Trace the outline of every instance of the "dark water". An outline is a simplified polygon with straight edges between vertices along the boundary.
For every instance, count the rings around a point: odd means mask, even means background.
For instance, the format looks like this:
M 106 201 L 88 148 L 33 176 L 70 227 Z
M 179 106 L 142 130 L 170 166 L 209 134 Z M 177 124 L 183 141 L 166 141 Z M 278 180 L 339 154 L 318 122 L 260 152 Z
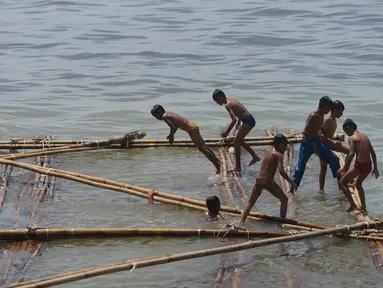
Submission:
M 251 135 L 263 135 L 265 128 L 273 126 L 300 131 L 309 112 L 314 109 L 320 96 L 328 95 L 343 102 L 347 108 L 342 120 L 351 117 L 371 139 L 379 160 L 383 152 L 383 139 L 382 61 L 383 3 L 379 1 L 350 2 L 342 1 L 169 1 L 68 1 L 1 1 L 0 22 L 0 85 L 1 141 L 13 137 L 33 137 L 51 135 L 56 139 L 100 139 L 124 134 L 133 130 L 147 131 L 149 139 L 164 139 L 169 129 L 150 115 L 150 109 L 157 103 L 194 121 L 200 126 L 203 137 L 217 137 L 217 129 L 228 122 L 228 114 L 211 100 L 213 89 L 221 88 L 230 96 L 238 97 L 257 118 L 257 128 Z M 366 243 L 326 237 L 226 255 L 226 266 L 243 263 L 239 287 L 381 287 L 381 278 L 375 270 Z M 141 151 L 94 152 L 63 155 L 56 158 L 56 167 L 201 199 L 214 194 L 228 201 L 224 187 L 213 185 L 213 166 L 193 149 L 150 149 Z M 160 204 L 150 207 L 144 200 L 59 179 L 56 200 L 39 219 L 38 227 L 217 227 L 201 221 L 198 212 Z M 85 240 L 49 242 L 26 274 L 27 279 L 49 276 L 88 267 L 138 258 L 202 249 L 227 244 L 214 239 L 154 239 L 120 240 Z M 66 287 L 213 287 L 221 255 L 110 275 L 70 284 Z M 331 179 L 327 180 L 327 190 L 324 199 L 318 195 L 318 161 L 313 157 L 297 197 L 297 217 L 302 220 L 331 225 L 353 223 L 356 216 L 343 213 L 346 202 Z M 15 168 L 0 220 L 0 228 L 10 228 L 13 224 L 18 189 L 31 174 Z M 382 218 L 380 181 L 368 178 L 365 185 L 369 213 Z M 277 200 L 265 192 L 254 210 L 277 214 L 279 209 Z M 259 165 L 245 170 L 244 185 L 249 192 Z M 275 229 L 271 224 L 249 223 L 249 228 L 267 230 Z M 233 287 L 233 272 L 229 272 L 225 287 Z M 19 225 L 24 228 L 28 221 L 25 214 Z M 186 134 L 179 132 L 176 137 L 185 138 Z M 289 256 L 277 256 L 287 252 Z

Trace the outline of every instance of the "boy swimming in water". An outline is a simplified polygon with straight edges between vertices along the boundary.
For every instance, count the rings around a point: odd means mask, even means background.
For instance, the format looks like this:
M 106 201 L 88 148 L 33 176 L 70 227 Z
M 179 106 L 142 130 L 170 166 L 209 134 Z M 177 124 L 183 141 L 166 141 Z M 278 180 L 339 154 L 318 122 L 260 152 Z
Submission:
M 292 175 L 292 180 L 298 188 L 302 178 L 306 167 L 307 162 L 311 156 L 314 153 L 322 160 L 330 166 L 334 178 L 340 178 L 338 171 L 340 167 L 339 159 L 329 148 L 324 146 L 321 141 L 319 136 L 321 128 L 322 128 L 324 115 L 328 114 L 332 108 L 333 102 L 330 97 L 325 96 L 320 99 L 317 110 L 310 113 L 306 121 L 306 125 L 302 134 L 304 135 L 300 146 L 299 158 L 298 163 Z M 294 194 L 294 187 L 291 187 L 289 192 Z
M 337 120 L 343 115 L 345 108 L 342 102 L 336 99 L 333 103 L 330 116 L 325 120 L 322 127 L 322 131 L 321 140 L 324 145 L 334 151 L 335 151 L 347 154 L 349 153 L 349 147 L 345 145 L 340 141 L 336 141 L 332 140 L 335 134 L 337 127 Z M 327 170 L 327 164 L 322 160 L 320 160 L 320 174 L 319 178 L 320 190 L 324 191 L 325 178 Z
M 199 132 L 199 127 L 193 122 L 187 120 L 179 115 L 175 113 L 170 112 L 166 112 L 162 106 L 157 104 L 152 108 L 151 113 L 156 119 L 165 121 L 165 122 L 170 128 L 170 132 L 166 139 L 168 139 L 171 145 L 174 141 L 174 135 L 178 128 L 187 132 L 199 151 L 203 153 L 214 165 L 216 168 L 216 173 L 220 174 L 221 161 L 216 157 L 213 151 L 208 148 Z
M 357 130 L 357 125 L 350 119 L 346 119 L 343 125 L 344 132 L 349 136 L 348 140 L 350 148 L 350 152 L 347 157 L 344 166 L 340 171 L 343 176 L 340 181 L 340 184 L 342 189 L 350 203 L 350 207 L 346 209 L 346 212 L 350 212 L 358 209 L 351 195 L 348 184 L 357 176 L 355 186 L 359 192 L 362 207 L 361 208 L 361 212 L 366 212 L 365 193 L 362 184 L 372 170 L 372 175 L 375 175 L 376 180 L 379 176 L 379 172 L 377 166 L 377 158 L 373 147 L 368 137 Z M 350 170 L 349 168 L 356 153 L 356 160 L 354 166 Z M 372 161 L 374 166 L 372 169 Z
M 220 135 L 223 137 L 227 137 L 232 129 L 239 120 L 243 123 L 240 127 L 235 138 L 234 145 L 235 150 L 236 166 L 234 170 L 237 172 L 241 172 L 241 164 L 240 160 L 241 152 L 240 148 L 241 146 L 252 155 L 252 159 L 249 164 L 249 166 L 253 165 L 259 161 L 260 161 L 260 158 L 248 144 L 244 140 L 244 139 L 256 124 L 256 122 L 254 118 L 242 104 L 238 100 L 231 98 L 227 98 L 223 91 L 217 88 L 213 93 L 213 99 L 217 104 L 221 105 L 225 105 L 225 107 L 229 113 L 232 120 L 229 126 L 225 132 Z
M 287 213 L 287 209 L 288 199 L 281 187 L 274 181 L 275 174 L 277 169 L 283 178 L 288 181 L 293 189 L 297 188 L 296 184 L 292 181 L 285 171 L 283 164 L 283 155 L 287 149 L 287 145 L 292 143 L 282 134 L 277 134 L 274 138 L 272 148 L 268 149 L 264 154 L 261 166 L 256 178 L 256 182 L 253 188 L 252 194 L 241 215 L 241 223 L 244 223 L 251 209 L 255 204 L 261 194 L 263 189 L 267 190 L 281 202 L 280 209 L 280 217 L 285 218 Z
M 211 196 L 206 199 L 206 205 L 208 209 L 203 215 L 206 220 L 212 221 L 216 221 L 220 219 L 226 220 L 227 216 L 225 213 L 221 213 L 220 211 L 221 207 L 220 200 L 217 196 Z

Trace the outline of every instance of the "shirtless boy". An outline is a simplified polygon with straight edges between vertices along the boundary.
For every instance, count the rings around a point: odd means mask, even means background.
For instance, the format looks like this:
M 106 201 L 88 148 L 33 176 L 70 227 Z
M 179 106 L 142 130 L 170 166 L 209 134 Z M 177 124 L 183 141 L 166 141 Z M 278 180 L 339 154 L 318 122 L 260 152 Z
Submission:
M 365 193 L 362 184 L 372 170 L 372 174 L 375 175 L 376 180 L 379 176 L 379 172 L 377 166 L 377 158 L 373 147 L 368 137 L 357 130 L 357 125 L 350 119 L 346 119 L 343 125 L 344 132 L 349 136 L 348 140 L 350 148 L 350 152 L 347 157 L 344 166 L 341 170 L 342 177 L 340 183 L 342 189 L 350 203 L 350 207 L 346 209 L 346 212 L 350 212 L 354 210 L 358 210 L 356 205 L 354 202 L 349 189 L 348 184 L 357 176 L 355 186 L 358 189 L 361 201 L 361 212 L 366 212 Z M 350 170 L 350 165 L 356 153 L 356 160 L 354 166 Z M 372 161 L 374 166 L 372 169 Z
M 210 221 L 216 221 L 220 219 L 225 220 L 226 220 L 227 216 L 226 213 L 221 213 L 220 211 L 221 207 L 220 200 L 217 196 L 211 196 L 206 199 L 206 205 L 208 209 L 209 210 L 203 213 L 203 218 Z
M 336 141 L 332 140 L 333 137 L 337 128 L 337 120 L 343 115 L 344 111 L 344 106 L 342 102 L 338 100 L 333 102 L 333 107 L 332 107 L 330 116 L 325 120 L 322 127 L 322 131 L 321 140 L 324 145 L 334 151 L 335 151 L 347 154 L 349 153 L 349 147 L 345 145 L 340 141 Z M 324 191 L 325 178 L 327 170 L 327 164 L 322 160 L 320 160 L 320 174 L 319 178 L 320 190 Z
M 244 140 L 244 139 L 255 125 L 256 123 L 255 119 L 241 103 L 237 100 L 233 98 L 227 98 L 223 91 L 217 88 L 213 93 L 213 100 L 219 105 L 225 105 L 225 107 L 229 113 L 232 120 L 229 126 L 225 132 L 220 135 L 223 137 L 227 137 L 232 129 L 236 124 L 238 125 L 239 119 L 243 123 L 240 127 L 235 138 L 234 145 L 235 150 L 236 166 L 234 170 L 237 172 L 241 172 L 241 164 L 240 160 L 241 152 L 240 148 L 241 146 L 252 155 L 252 159 L 249 164 L 249 166 L 253 165 L 259 161 L 260 161 L 260 158 L 248 144 Z
M 170 128 L 170 132 L 166 139 L 168 139 L 171 145 L 174 141 L 174 135 L 179 128 L 187 132 L 194 143 L 200 152 L 201 152 L 213 163 L 216 168 L 216 173 L 220 175 L 220 170 L 221 162 L 216 156 L 213 151 L 208 148 L 199 132 L 199 127 L 193 122 L 187 120 L 179 115 L 175 113 L 170 112 L 166 112 L 162 106 L 157 104 L 152 108 L 151 113 L 156 119 L 165 121 L 165 122 Z
M 298 163 L 293 173 L 292 180 L 298 188 L 304 173 L 307 162 L 314 152 L 321 160 L 330 165 L 334 178 L 339 178 L 338 170 L 340 169 L 339 159 L 330 149 L 324 146 L 320 140 L 320 136 L 319 135 L 323 122 L 324 115 L 328 114 L 332 108 L 333 102 L 329 96 L 323 96 L 319 102 L 318 108 L 309 115 L 306 121 L 306 125 L 302 134 L 304 135 L 300 146 L 300 149 Z M 292 186 L 289 192 L 294 194 L 294 189 Z
M 272 147 L 265 152 L 260 169 L 257 175 L 255 184 L 253 188 L 252 194 L 241 215 L 241 223 L 244 223 L 251 209 L 254 205 L 261 194 L 263 189 L 267 190 L 281 202 L 280 211 L 280 217 L 284 218 L 286 217 L 287 209 L 288 199 L 281 187 L 274 181 L 275 174 L 277 169 L 283 178 L 288 181 L 293 189 L 296 189 L 296 184 L 292 181 L 284 170 L 283 161 L 283 155 L 287 149 L 287 145 L 292 143 L 282 134 L 277 134 L 274 138 Z

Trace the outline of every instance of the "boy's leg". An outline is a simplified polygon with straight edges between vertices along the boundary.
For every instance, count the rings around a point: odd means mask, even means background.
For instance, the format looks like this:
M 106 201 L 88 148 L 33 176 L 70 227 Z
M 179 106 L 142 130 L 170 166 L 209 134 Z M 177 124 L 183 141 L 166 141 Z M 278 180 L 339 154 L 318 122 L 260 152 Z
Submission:
M 356 180 L 355 186 L 357 189 L 358 190 L 361 202 L 361 208 L 362 212 L 366 212 L 366 210 L 365 195 L 364 190 L 362 186 L 363 181 L 367 178 L 369 174 L 363 173 L 358 176 Z
M 274 181 L 272 183 L 268 185 L 266 189 L 275 197 L 281 202 L 280 211 L 280 217 L 282 218 L 286 218 L 288 201 L 288 197 L 285 194 L 281 187 Z
M 209 149 L 206 145 L 201 135 L 200 134 L 199 130 L 194 130 L 189 132 L 189 135 L 191 139 L 194 143 L 199 151 L 201 152 L 213 163 L 217 170 L 217 174 L 219 174 L 220 173 L 221 163 L 219 159 L 215 156 L 214 152 Z
M 300 148 L 298 162 L 292 176 L 292 181 L 298 186 L 299 186 L 305 170 L 307 162 L 311 156 L 314 152 L 314 149 L 312 145 L 308 140 L 304 138 L 301 143 Z M 294 189 L 295 188 L 291 187 L 289 192 L 294 194 Z
M 319 178 L 320 190 L 323 191 L 324 191 L 325 178 L 327 170 L 327 165 L 324 161 L 320 160 L 320 174 Z
M 341 188 L 344 193 L 350 204 L 350 207 L 346 209 L 346 212 L 350 212 L 358 209 L 351 195 L 351 193 L 348 187 L 348 185 L 351 181 L 352 180 L 359 175 L 359 171 L 354 167 L 352 167 L 352 168 L 348 170 L 340 180 L 340 184 L 339 182 Z
M 338 172 L 340 168 L 339 157 L 331 150 L 328 147 L 324 146 L 318 139 L 317 144 L 320 150 L 320 153 L 319 158 L 330 166 L 334 178 L 338 178 L 338 180 L 340 180 L 340 176 L 339 176 Z
M 347 155 L 349 154 L 350 150 L 349 146 L 346 145 L 339 141 L 337 141 L 332 150 L 342 153 L 346 154 Z
M 240 148 L 241 146 L 247 151 L 251 154 L 252 158 L 251 163 L 250 161 L 249 166 L 253 165 L 261 159 L 247 143 L 245 143 L 244 138 L 248 135 L 252 128 L 252 127 L 245 123 L 243 123 L 237 133 L 234 143 L 236 161 L 236 165 L 235 169 L 238 171 L 241 171 L 240 155 L 241 157 Z
M 261 194 L 262 193 L 263 185 L 264 184 L 258 184 L 256 183 L 253 187 L 252 194 L 248 202 L 244 208 L 241 215 L 241 223 L 244 223 L 251 209 L 254 205 Z

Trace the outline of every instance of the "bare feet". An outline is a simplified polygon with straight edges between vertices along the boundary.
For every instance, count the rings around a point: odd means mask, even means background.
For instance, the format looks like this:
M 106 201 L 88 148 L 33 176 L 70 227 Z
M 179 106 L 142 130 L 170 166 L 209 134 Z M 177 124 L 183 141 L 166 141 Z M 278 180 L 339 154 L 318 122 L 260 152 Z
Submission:
M 251 166 L 255 164 L 261 160 L 261 158 L 257 157 L 255 157 L 250 161 L 249 166 Z
M 233 168 L 235 169 L 232 169 L 228 170 L 228 173 L 232 172 L 241 173 L 241 169 Z
M 349 213 L 350 212 L 355 211 L 353 210 L 358 210 L 357 206 L 353 205 L 350 206 L 350 207 L 345 210 L 345 212 Z

